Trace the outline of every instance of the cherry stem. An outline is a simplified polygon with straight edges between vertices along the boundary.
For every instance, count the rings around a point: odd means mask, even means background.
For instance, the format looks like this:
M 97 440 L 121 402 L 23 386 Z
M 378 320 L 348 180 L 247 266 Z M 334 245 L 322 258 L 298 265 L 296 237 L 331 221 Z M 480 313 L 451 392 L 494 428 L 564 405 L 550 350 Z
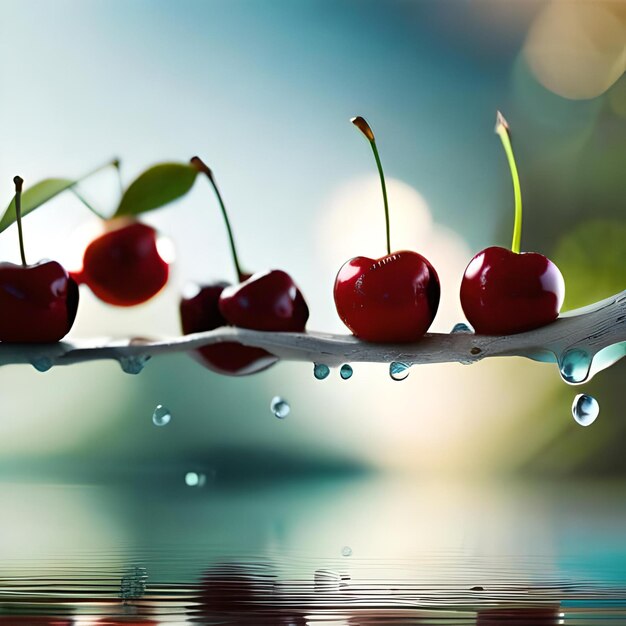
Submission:
M 86 199 L 76 188 L 75 185 L 108 167 L 113 166 L 118 172 L 118 177 L 119 175 L 120 160 L 116 158 L 111 161 L 104 164 L 91 171 L 77 179 L 74 184 L 68 189 L 81 201 L 83 205 L 98 217 L 103 220 L 106 220 L 106 217 L 90 203 Z M 121 188 L 123 193 L 121 178 L 119 178 Z
M 211 169 L 198 157 L 194 156 L 190 161 L 191 165 L 195 167 L 200 172 L 206 175 L 213 188 L 218 200 L 226 226 L 233 260 L 239 281 L 241 282 L 245 279 L 245 275 L 242 271 L 237 254 L 233 233 L 224 202 L 215 180 Z
M 114 159 L 111 164 L 115 169 L 117 174 L 118 181 L 120 192 L 120 196 L 121 198 L 124 194 L 124 186 L 122 178 L 121 171 L 120 160 L 118 159 Z
M 86 199 L 74 186 L 70 190 L 77 198 L 87 208 L 98 217 L 103 220 L 106 220 L 106 217 L 89 202 Z
M 350 120 L 362 133 L 370 143 L 374 155 L 380 178 L 384 203 L 386 230 L 386 237 L 387 253 L 391 255 L 390 236 L 390 225 L 388 201 L 385 179 L 379 154 L 376 143 L 374 134 L 371 128 L 367 122 L 363 117 L 357 116 Z
M 15 185 L 15 204 L 16 220 L 18 228 L 18 232 L 20 251 L 22 265 L 27 267 L 23 238 L 21 214 L 21 198 L 24 179 L 16 175 L 13 180 Z
M 500 111 L 498 111 L 496 121 L 495 132 L 499 135 L 507 157 L 513 184 L 515 208 L 514 228 L 511 248 L 514 253 L 520 253 L 521 245 L 522 219 L 522 200 L 519 176 L 514 156 L 509 133 L 509 126 L 506 120 Z

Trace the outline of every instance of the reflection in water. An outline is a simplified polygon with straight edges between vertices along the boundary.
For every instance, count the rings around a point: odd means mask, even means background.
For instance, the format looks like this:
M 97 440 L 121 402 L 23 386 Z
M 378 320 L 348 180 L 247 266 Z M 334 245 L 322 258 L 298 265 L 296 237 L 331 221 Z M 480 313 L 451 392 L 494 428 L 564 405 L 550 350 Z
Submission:
M 6 505 L 0 518 L 0 624 L 66 626 L 174 624 L 344 625 L 445 624 L 482 626 L 500 624 L 597 624 L 600 619 L 616 624 L 626 622 L 626 506 L 623 485 L 552 486 L 544 484 L 491 486 L 436 484 L 389 478 L 334 479 L 220 486 L 219 480 L 200 490 L 187 488 L 176 475 L 171 482 L 161 480 L 138 486 L 85 487 L 20 484 L 0 486 L 0 500 Z M 354 549 L 349 559 L 342 555 L 342 546 Z

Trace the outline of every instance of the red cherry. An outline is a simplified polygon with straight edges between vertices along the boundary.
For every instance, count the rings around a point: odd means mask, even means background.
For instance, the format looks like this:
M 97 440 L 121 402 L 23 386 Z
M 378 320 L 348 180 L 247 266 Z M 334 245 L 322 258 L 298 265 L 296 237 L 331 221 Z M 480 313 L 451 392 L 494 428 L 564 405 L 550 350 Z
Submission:
M 77 281 L 86 284 L 98 298 L 109 304 L 120 306 L 132 306 L 143 303 L 157 294 L 166 284 L 169 272 L 169 265 L 160 255 L 157 245 L 157 233 L 154 228 L 140 222 L 126 219 L 109 221 L 107 232 L 92 241 L 87 247 L 84 254 L 82 271 L 76 275 Z
M 26 261 L 21 220 L 21 202 L 23 179 L 17 175 L 14 179 L 15 189 L 15 208 L 22 265 L 17 265 L 10 263 L 0 263 L 0 341 L 15 343 L 53 343 L 61 340 L 70 330 L 75 320 L 79 299 L 78 286 L 65 269 L 57 261 L 42 261 L 34 265 L 28 265 Z
M 219 298 L 219 309 L 225 319 L 232 324 L 239 327 L 265 331 L 288 332 L 303 332 L 309 316 L 308 307 L 301 293 L 289 275 L 281 270 L 272 270 L 264 273 L 257 273 L 238 285 L 225 288 Z
M 232 287 L 226 283 L 217 283 L 201 287 L 197 293 L 188 298 L 182 298 L 180 305 L 181 322 L 184 334 L 211 330 L 227 324 L 256 330 L 298 332 L 304 331 L 309 312 L 304 298 L 289 275 L 279 270 L 251 275 L 243 272 L 239 263 L 233 234 L 224 203 L 210 168 L 199 157 L 193 157 L 190 162 L 207 177 L 217 197 L 227 229 L 233 261 L 240 284 Z M 201 348 L 196 351 L 194 357 L 208 368 L 220 373 L 240 376 L 259 372 L 266 369 L 278 361 L 277 357 L 262 349 L 244 346 L 235 342 L 226 342 Z
M 565 287 L 563 277 L 557 266 L 543 255 L 536 253 L 516 253 L 501 247 L 489 247 L 476 255 L 470 262 L 464 274 L 460 292 L 461 302 L 465 315 L 477 333 L 490 335 L 519 333 L 540 327 L 557 319 L 565 294 Z
M 391 253 L 390 240 L 389 211 L 385 181 L 373 130 L 362 116 L 350 120 L 362 133 L 370 143 L 376 162 L 380 178 L 384 203 L 388 254 L 380 259 L 357 257 L 350 260 L 341 267 L 335 280 L 334 297 L 336 308 L 340 318 L 355 336 L 367 341 L 384 343 L 391 342 L 414 342 L 427 331 L 437 312 L 440 296 L 440 283 L 435 269 L 424 257 L 414 251 L 402 251 Z
M 205 346 L 194 351 L 192 356 L 208 368 L 219 373 L 238 376 L 256 373 L 266 369 L 279 360 L 274 356 L 262 349 L 243 346 L 234 342 L 226 342 L 213 345 Z M 188 334 L 212 330 L 220 327 L 230 325 L 221 313 L 219 307 L 219 298 L 222 292 L 230 284 L 223 282 L 199 287 L 198 292 L 192 296 L 182 298 L 180 304 L 180 312 L 182 329 L 184 334 Z
M 23 266 L 10 263 L 0 263 L 0 341 L 18 343 L 51 343 L 59 341 L 70 331 L 76 316 L 79 298 L 77 284 L 57 261 L 42 261 L 34 265 Z
M 342 266 L 335 281 L 334 296 L 337 311 L 344 324 L 359 338 L 373 342 L 411 342 L 420 338 L 430 326 L 437 311 L 440 295 L 440 285 L 436 271 L 424 257 L 413 251 L 400 251 L 377 260 L 361 257 L 353 258 Z
M 495 131 L 499 135 L 506 153 L 512 177 L 515 201 L 515 219 L 511 251 L 501 247 L 490 247 L 477 254 L 470 262 L 465 271 L 461 284 L 460 295 L 461 305 L 468 320 L 479 334 L 493 335 L 518 333 L 534 329 L 552 322 L 557 318 L 564 299 L 565 289 L 563 277 L 557 266 L 544 256 L 537 253 L 520 253 L 522 216 L 522 202 L 519 178 L 511 144 L 508 123 L 498 111 Z

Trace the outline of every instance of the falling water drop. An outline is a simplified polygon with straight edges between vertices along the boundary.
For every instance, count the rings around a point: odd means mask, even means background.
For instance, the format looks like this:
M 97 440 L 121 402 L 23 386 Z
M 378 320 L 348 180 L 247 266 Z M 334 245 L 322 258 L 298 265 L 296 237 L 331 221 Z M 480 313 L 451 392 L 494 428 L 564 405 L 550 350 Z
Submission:
M 592 362 L 592 358 L 587 351 L 580 349 L 571 349 L 564 352 L 559 360 L 559 367 L 562 379 L 566 382 L 572 384 L 578 384 L 587 380 Z
M 171 414 L 168 408 L 160 404 L 159 403 L 154 410 L 152 417 L 152 421 L 154 425 L 159 427 L 167 425 L 171 420 Z
M 389 369 L 389 373 L 391 378 L 396 381 L 403 381 L 408 377 L 409 373 L 410 364 L 402 362 L 391 362 Z
M 468 324 L 464 323 L 456 323 L 452 329 L 450 334 L 473 334 L 474 331 L 472 329 Z
M 53 361 L 48 357 L 38 357 L 31 360 L 31 364 L 37 371 L 41 372 L 45 372 L 49 370 L 53 367 Z
M 290 406 L 286 400 L 279 396 L 275 396 L 271 401 L 270 408 L 275 417 L 279 419 L 285 419 L 289 415 L 290 411 Z
M 349 546 L 344 546 L 341 551 L 342 556 L 347 557 L 353 556 L 352 555 L 352 548 Z
M 585 427 L 590 425 L 595 421 L 599 414 L 600 409 L 599 404 L 595 398 L 586 394 L 579 394 L 576 395 L 572 404 L 572 414 L 576 422 L 580 425 Z
M 342 379 L 346 380 L 350 378 L 353 374 L 353 369 L 349 364 L 345 364 L 341 366 L 340 371 L 340 375 Z
M 315 363 L 314 366 L 314 377 L 319 380 L 322 380 L 328 377 L 330 373 L 330 369 L 327 365 Z
M 186 473 L 185 478 L 185 482 L 187 486 L 192 487 L 203 487 L 206 481 L 206 477 L 205 474 L 192 471 Z
M 126 373 L 135 375 L 140 373 L 144 368 L 148 360 L 151 358 L 150 355 L 138 355 L 134 356 L 124 356 L 119 358 L 119 362 L 122 370 Z

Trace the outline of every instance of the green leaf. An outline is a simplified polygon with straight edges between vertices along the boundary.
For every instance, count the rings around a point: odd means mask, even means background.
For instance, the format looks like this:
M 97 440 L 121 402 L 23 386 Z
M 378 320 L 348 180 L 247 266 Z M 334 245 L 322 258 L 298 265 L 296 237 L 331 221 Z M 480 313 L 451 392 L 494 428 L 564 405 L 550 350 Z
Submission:
M 197 169 L 190 165 L 179 163 L 163 163 L 154 166 L 142 173 L 126 190 L 115 213 L 115 217 L 122 216 L 135 215 L 159 208 L 183 196 L 191 189 L 198 173 Z
M 52 178 L 40 181 L 22 193 L 22 216 L 24 216 L 62 192 L 73 186 L 77 182 L 72 180 L 59 178 Z M 13 198 L 0 221 L 0 232 L 4 231 L 16 220 L 15 209 L 15 199 Z
M 563 310 L 578 308 L 618 293 L 626 288 L 626 220 L 590 220 L 580 224 L 561 239 L 552 257 L 564 275 L 566 292 Z

